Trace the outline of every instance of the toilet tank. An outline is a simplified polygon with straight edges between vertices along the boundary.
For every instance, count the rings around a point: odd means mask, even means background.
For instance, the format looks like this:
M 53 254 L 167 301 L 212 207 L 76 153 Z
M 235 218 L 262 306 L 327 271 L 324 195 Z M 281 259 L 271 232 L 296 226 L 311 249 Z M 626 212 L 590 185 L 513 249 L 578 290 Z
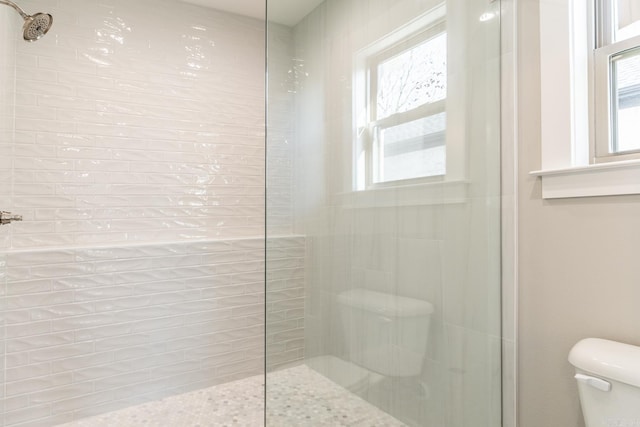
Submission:
M 339 294 L 338 298 L 348 351 L 351 361 L 374 372 L 387 376 L 414 376 L 420 374 L 428 342 L 431 315 L 434 309 L 432 304 L 426 301 L 363 289 L 353 289 Z
M 577 343 L 572 349 L 569 355 L 569 361 L 576 369 L 576 376 L 582 409 L 587 427 L 640 427 L 640 347 L 602 339 L 588 338 Z

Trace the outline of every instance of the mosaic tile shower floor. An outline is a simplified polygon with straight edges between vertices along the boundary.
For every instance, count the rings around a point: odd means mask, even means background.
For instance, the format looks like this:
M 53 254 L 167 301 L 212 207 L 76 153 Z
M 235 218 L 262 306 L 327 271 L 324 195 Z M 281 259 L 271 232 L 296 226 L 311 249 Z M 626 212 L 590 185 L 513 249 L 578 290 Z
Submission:
M 257 427 L 264 426 L 263 411 L 263 375 L 250 378 L 172 397 L 157 401 L 61 425 L 57 427 Z M 295 367 L 269 374 L 268 411 L 268 425 L 276 427 L 404 427 L 404 424 L 361 399 L 306 366 Z

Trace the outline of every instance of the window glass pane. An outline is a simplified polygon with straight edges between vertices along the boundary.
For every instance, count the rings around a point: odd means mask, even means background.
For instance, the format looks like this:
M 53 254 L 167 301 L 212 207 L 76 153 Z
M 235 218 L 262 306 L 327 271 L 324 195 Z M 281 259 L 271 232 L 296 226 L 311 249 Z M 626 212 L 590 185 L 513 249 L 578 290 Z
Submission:
M 377 69 L 378 75 L 376 101 L 376 118 L 381 119 L 397 113 L 405 112 L 422 105 L 444 99 L 446 95 L 447 63 L 447 41 L 446 32 L 437 36 L 380 63 Z
M 615 0 L 615 3 L 617 19 L 615 41 L 624 40 L 635 36 L 640 35 L 640 0 Z
M 621 152 L 640 149 L 640 49 L 634 49 L 612 59 L 613 89 L 613 115 L 614 119 L 613 128 L 613 152 Z
M 373 180 L 377 183 L 422 177 L 444 175 L 446 168 L 445 134 L 446 124 L 446 112 L 438 114 L 381 130 L 379 143 L 378 176 Z

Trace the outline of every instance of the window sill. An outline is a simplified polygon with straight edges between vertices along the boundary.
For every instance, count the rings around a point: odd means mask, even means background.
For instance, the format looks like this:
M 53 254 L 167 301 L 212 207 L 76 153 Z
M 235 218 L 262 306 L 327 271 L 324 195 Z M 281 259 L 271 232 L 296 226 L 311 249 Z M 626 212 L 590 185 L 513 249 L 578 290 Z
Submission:
M 335 194 L 332 199 L 332 205 L 351 209 L 379 207 L 413 206 L 464 203 L 467 199 L 468 182 L 462 180 L 456 181 L 447 181 L 406 185 L 391 186 L 359 191 L 348 192 Z
M 640 160 L 628 160 L 615 162 L 565 168 L 561 169 L 534 171 L 529 174 L 542 178 L 542 199 L 549 199 L 604 196 L 640 194 Z

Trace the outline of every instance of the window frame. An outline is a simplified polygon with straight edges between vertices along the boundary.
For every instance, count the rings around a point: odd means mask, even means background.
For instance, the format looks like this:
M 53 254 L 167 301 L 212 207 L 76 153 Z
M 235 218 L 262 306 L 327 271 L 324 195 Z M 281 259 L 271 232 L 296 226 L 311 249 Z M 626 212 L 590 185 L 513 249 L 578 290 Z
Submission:
M 446 113 L 446 97 L 440 100 L 424 104 L 403 112 L 393 114 L 377 120 L 378 106 L 377 98 L 378 90 L 378 65 L 398 55 L 447 33 L 446 22 L 445 18 L 441 18 L 421 30 L 372 55 L 367 58 L 368 80 L 367 90 L 368 108 L 368 124 L 365 136 L 366 140 L 366 188 L 372 188 L 397 185 L 401 183 L 407 184 L 421 182 L 441 181 L 446 173 L 446 165 L 444 174 L 421 176 L 397 180 L 377 181 L 383 167 L 381 142 L 380 133 L 387 129 L 441 113 Z M 446 137 L 443 143 L 446 148 Z
M 618 151 L 614 150 L 615 140 L 615 118 L 617 114 L 614 107 L 613 99 L 616 94 L 613 67 L 615 58 L 627 52 L 640 48 L 640 35 L 619 41 L 615 41 L 615 12 L 614 7 L 616 0 L 592 0 L 593 2 L 590 12 L 589 23 L 592 28 L 592 38 L 593 60 L 590 71 L 593 81 L 593 92 L 591 104 L 592 108 L 593 140 L 590 145 L 590 152 L 594 164 L 628 160 L 640 159 L 640 149 L 624 151 Z
M 595 84 L 593 76 L 594 63 L 595 29 L 594 25 L 596 1 L 555 0 L 551 2 L 543 1 L 539 3 L 541 110 L 541 169 L 529 173 L 542 179 L 542 199 L 550 199 L 640 194 L 640 159 L 624 159 L 618 156 L 607 162 L 595 163 Z
M 458 164 L 465 157 L 457 156 L 457 160 L 452 160 L 449 155 L 449 147 L 453 146 L 452 153 L 464 153 L 464 149 L 459 147 L 460 143 L 458 135 L 451 137 L 448 125 L 445 134 L 447 154 L 446 161 L 446 174 L 374 183 L 374 154 L 375 145 L 372 130 L 375 125 L 386 124 L 385 128 L 446 111 L 450 101 L 450 71 L 447 72 L 448 85 L 446 98 L 442 100 L 420 106 L 408 111 L 379 120 L 374 121 L 375 111 L 371 104 L 375 101 L 371 94 L 371 85 L 373 78 L 370 71 L 372 64 L 380 62 L 447 31 L 446 12 L 446 3 L 441 3 L 428 12 L 406 25 L 388 34 L 357 52 L 354 58 L 353 71 L 353 141 L 353 191 L 365 191 L 410 185 L 438 183 L 454 177 L 459 180 L 463 166 Z M 447 33 L 447 63 L 451 60 L 450 38 Z M 462 121 L 457 116 L 456 121 Z

